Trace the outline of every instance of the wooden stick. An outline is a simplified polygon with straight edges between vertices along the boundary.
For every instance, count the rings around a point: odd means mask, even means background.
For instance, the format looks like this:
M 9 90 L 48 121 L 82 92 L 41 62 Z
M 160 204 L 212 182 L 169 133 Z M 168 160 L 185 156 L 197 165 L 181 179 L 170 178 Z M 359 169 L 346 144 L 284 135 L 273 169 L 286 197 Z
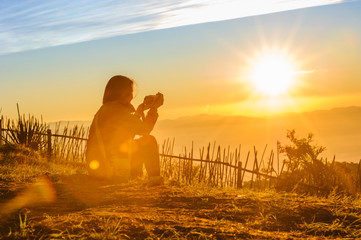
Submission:
M 47 142 L 48 140 L 47 149 L 47 155 L 48 161 L 50 161 L 52 154 L 52 144 L 51 140 L 52 142 L 51 136 L 52 138 L 52 134 L 50 129 L 48 129 L 47 132 Z
M 204 172 L 203 167 L 203 163 L 201 160 L 200 167 L 199 182 L 198 180 L 199 184 L 203 179 L 203 173 L 204 175 L 203 170 Z M 199 149 L 200 153 L 200 159 L 203 160 L 204 149 L 204 145 L 202 148 L 202 149 L 203 150 Z
M 260 169 L 262 164 L 264 169 L 264 164 L 263 160 L 265 153 L 266 150 L 268 145 L 266 143 L 266 145 L 262 154 L 262 155 L 259 165 L 259 167 Z
M 0 120 L 0 146 L 3 145 L 3 138 L 2 135 L 3 137 L 2 129 L 3 123 L 3 119 L 1 115 Z
M 279 177 L 280 173 L 280 167 L 279 169 L 280 165 L 279 152 L 279 146 L 280 142 L 278 140 L 277 143 L 277 174 Z
M 243 188 L 242 187 L 242 176 L 241 178 L 242 174 L 242 163 L 240 160 L 238 163 L 238 172 L 237 177 L 238 175 L 237 182 L 237 189 Z
M 358 185 L 359 189 L 361 189 L 361 159 L 360 159 L 358 167 L 358 174 L 359 178 Z
M 250 186 L 252 190 L 253 186 L 253 180 L 254 176 L 253 171 L 255 170 L 255 166 L 257 157 L 256 158 L 257 155 L 257 153 L 254 146 L 254 152 L 255 158 L 253 164 L 252 173 L 251 182 L 251 186 Z
M 271 188 L 272 178 L 272 174 L 274 169 L 273 166 L 274 153 L 272 149 L 271 156 L 272 156 L 271 159 L 272 159 L 271 162 L 271 166 L 270 177 L 269 184 L 269 188 Z
M 192 140 L 192 144 L 190 156 L 191 160 L 190 161 L 190 181 L 189 183 L 191 184 L 193 180 L 193 155 L 194 147 L 194 143 Z
M 247 167 L 249 157 L 250 153 L 250 151 L 248 151 L 248 152 L 245 164 L 244 168 L 246 169 Z M 243 182 L 245 174 L 246 171 L 244 169 L 242 177 L 242 182 Z

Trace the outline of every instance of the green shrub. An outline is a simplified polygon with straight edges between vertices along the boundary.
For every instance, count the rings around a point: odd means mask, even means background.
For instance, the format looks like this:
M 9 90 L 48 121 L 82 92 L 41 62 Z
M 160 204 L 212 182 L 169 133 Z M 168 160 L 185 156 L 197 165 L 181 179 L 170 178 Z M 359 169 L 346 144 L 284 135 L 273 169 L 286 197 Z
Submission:
M 279 177 L 276 184 L 276 189 L 284 191 L 295 191 L 305 193 L 314 193 L 326 195 L 333 191 L 356 194 L 360 189 L 359 178 L 358 165 L 350 163 L 341 163 L 333 161 L 332 163 L 327 163 L 327 161 L 320 158 L 320 154 L 327 148 L 314 144 L 313 135 L 311 133 L 305 138 L 297 138 L 295 135 L 295 130 L 288 130 L 287 137 L 291 143 L 283 145 L 279 143 L 277 144 L 281 154 L 283 153 L 286 157 L 285 161 L 286 169 Z
M 47 125 L 41 120 L 29 115 L 27 119 L 25 115 L 21 116 L 18 111 L 18 120 L 12 120 L 8 119 L 5 123 L 5 129 L 8 129 L 0 136 L 2 141 L 3 141 L 7 144 L 12 144 L 23 145 L 32 149 L 37 150 L 44 149 L 46 145 L 46 141 Z

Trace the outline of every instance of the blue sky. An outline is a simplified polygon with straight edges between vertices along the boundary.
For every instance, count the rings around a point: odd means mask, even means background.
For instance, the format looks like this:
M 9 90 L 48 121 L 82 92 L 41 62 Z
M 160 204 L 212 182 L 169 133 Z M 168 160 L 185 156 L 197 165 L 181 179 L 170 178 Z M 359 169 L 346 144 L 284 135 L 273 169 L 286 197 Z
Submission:
M 92 0 L 60 0 L 54 1 L 32 0 L 22 1 L 0 0 L 0 54 L 8 53 L 81 42 L 158 29 L 170 28 L 185 25 L 230 19 L 267 13 L 294 9 L 306 7 L 323 5 L 341 2 L 336 0 L 290 0 L 286 1 L 276 0 L 248 0 L 244 1 L 228 0 L 207 0 L 162 1 L 152 0 L 147 1 L 131 0 L 104 0 L 100 1 Z
M 55 1 L 51 2 L 41 1 L 0 1 L 0 105 L 1 113 L 12 118 L 16 117 L 16 103 L 19 103 L 22 112 L 44 117 L 45 121 L 70 120 L 90 120 L 100 105 L 105 84 L 110 77 L 116 74 L 123 74 L 134 78 L 138 86 L 135 103 L 139 103 L 145 95 L 163 91 L 166 102 L 160 111 L 162 119 L 203 113 L 233 115 L 261 115 L 269 111 L 267 99 L 257 99 L 241 73 L 251 59 L 264 48 L 270 47 L 287 50 L 300 66 L 299 71 L 312 72 L 301 79 L 291 98 L 283 101 L 288 104 L 277 112 L 305 111 L 354 105 L 361 105 L 361 69 L 359 65 L 361 61 L 361 1 L 355 1 L 329 5 L 335 1 L 274 1 L 270 8 L 258 1 L 239 9 L 234 7 L 235 1 L 183 1 L 176 4 L 172 1 L 163 4 L 149 0 L 145 6 L 142 2 L 108 1 Z M 297 9 L 306 3 L 315 7 Z M 275 13 L 252 16 L 267 12 Z M 280 10 L 293 9 L 288 11 L 276 12 Z

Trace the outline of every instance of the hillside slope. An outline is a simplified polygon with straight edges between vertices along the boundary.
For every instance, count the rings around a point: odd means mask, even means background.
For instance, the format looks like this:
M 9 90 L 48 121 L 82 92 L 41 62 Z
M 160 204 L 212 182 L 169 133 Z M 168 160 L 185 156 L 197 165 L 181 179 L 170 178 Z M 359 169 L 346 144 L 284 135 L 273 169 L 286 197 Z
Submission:
M 236 147 L 241 143 L 244 154 L 254 146 L 263 149 L 267 143 L 269 147 L 275 149 L 277 140 L 286 143 L 286 133 L 288 129 L 296 129 L 296 134 L 300 137 L 306 137 L 309 132 L 313 133 L 318 144 L 327 147 L 324 157 L 331 159 L 336 154 L 336 160 L 341 161 L 358 162 L 361 158 L 361 107 L 348 107 L 293 114 L 287 114 L 264 118 L 256 118 L 240 116 L 218 116 L 202 115 L 169 120 L 160 121 L 154 130 L 154 133 L 160 140 L 168 137 L 175 138 L 176 146 L 180 147 L 185 146 L 190 146 L 192 141 L 194 141 L 195 146 L 203 146 L 211 142 L 215 141 L 222 146 L 230 145 Z
M 337 161 L 358 162 L 361 158 L 361 107 L 354 107 L 338 108 L 327 110 L 321 110 L 309 112 L 278 115 L 266 118 L 238 116 L 202 115 L 182 117 L 177 119 L 158 121 L 152 133 L 158 138 L 160 145 L 166 138 L 175 139 L 175 154 L 181 153 L 185 146 L 189 149 L 193 140 L 196 151 L 198 147 L 202 147 L 214 142 L 224 147 L 230 146 L 235 149 L 242 144 L 242 154 L 244 155 L 255 146 L 259 149 L 263 149 L 267 143 L 269 150 L 275 149 L 277 140 L 283 143 L 287 142 L 286 135 L 287 129 L 296 129 L 296 134 L 300 137 L 306 137 L 309 132 L 313 133 L 318 144 L 327 148 L 323 156 L 331 160 L 335 154 Z M 69 127 L 77 125 L 87 127 L 90 125 L 90 121 L 80 121 L 78 122 L 69 122 Z M 66 126 L 68 122 L 62 122 L 60 126 Z M 54 128 L 55 123 L 50 123 L 51 128 Z

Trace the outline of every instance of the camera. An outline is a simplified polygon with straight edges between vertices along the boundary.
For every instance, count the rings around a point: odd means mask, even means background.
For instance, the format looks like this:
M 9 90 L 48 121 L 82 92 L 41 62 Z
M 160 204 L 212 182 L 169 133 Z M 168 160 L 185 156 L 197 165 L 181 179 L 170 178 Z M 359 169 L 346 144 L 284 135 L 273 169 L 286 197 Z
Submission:
M 144 97 L 144 102 L 143 100 L 144 105 L 148 106 L 152 106 L 153 105 L 155 101 L 157 96 L 155 95 L 149 95 Z

